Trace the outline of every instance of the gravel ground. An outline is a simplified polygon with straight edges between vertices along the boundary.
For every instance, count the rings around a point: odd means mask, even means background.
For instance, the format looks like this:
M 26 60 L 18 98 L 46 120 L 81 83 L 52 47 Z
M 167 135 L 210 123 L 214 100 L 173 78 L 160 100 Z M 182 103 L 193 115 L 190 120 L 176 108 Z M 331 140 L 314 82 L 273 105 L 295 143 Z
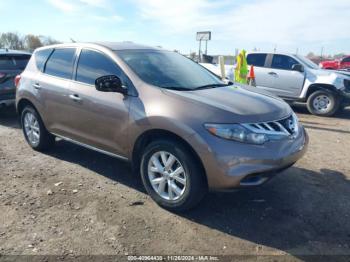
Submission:
M 269 256 L 282 255 L 292 260 L 308 260 L 308 255 L 350 255 L 350 107 L 332 118 L 321 118 L 310 115 L 300 106 L 295 109 L 310 135 L 310 145 L 307 154 L 293 167 L 285 171 L 263 186 L 255 189 L 238 191 L 231 193 L 210 193 L 197 209 L 180 215 L 171 213 L 160 208 L 146 195 L 139 178 L 132 174 L 128 164 L 96 152 L 59 140 L 55 148 L 44 154 L 33 151 L 25 142 L 13 109 L 0 109 L 0 255 L 58 255 L 62 258 L 79 255 L 114 255 L 118 254 L 159 255 L 265 255 Z

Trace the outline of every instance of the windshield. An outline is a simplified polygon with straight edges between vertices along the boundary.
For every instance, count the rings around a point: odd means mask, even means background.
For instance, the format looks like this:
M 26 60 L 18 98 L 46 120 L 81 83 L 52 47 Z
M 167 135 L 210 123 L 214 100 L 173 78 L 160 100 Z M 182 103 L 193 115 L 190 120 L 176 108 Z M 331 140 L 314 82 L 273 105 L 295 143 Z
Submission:
M 201 66 L 189 59 L 177 53 L 168 51 L 148 50 L 122 50 L 116 52 L 119 57 L 145 82 L 149 84 L 164 88 L 176 90 L 191 90 L 204 88 L 208 88 L 225 85 L 220 79 Z
M 303 62 L 307 67 L 314 69 L 319 69 L 319 66 L 315 63 L 309 59 L 303 56 L 297 55 L 297 58 Z

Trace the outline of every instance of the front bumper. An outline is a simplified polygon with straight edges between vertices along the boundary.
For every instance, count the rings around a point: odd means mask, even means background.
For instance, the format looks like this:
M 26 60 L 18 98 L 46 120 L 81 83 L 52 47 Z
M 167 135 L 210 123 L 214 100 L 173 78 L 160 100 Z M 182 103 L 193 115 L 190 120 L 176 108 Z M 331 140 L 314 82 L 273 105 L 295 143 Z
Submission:
M 240 187 L 258 186 L 267 181 L 277 173 L 291 166 L 304 155 L 307 149 L 308 141 L 308 136 L 304 128 L 300 125 L 300 132 L 296 138 L 277 141 L 272 141 L 268 142 L 263 145 L 257 145 L 247 144 L 230 141 L 215 137 L 211 135 L 205 139 L 209 139 L 207 153 L 201 152 L 201 157 L 207 176 L 209 188 L 212 190 L 227 190 Z

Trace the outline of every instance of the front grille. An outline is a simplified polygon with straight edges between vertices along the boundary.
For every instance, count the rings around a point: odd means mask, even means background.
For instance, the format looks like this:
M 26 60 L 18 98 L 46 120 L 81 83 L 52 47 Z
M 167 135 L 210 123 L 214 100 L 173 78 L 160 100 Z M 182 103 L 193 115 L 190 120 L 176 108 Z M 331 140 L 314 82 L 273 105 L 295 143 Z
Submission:
M 269 135 L 276 135 L 289 136 L 296 135 L 298 132 L 298 122 L 297 118 L 293 113 L 292 115 L 286 118 L 280 120 L 267 122 L 244 124 L 244 126 L 250 130 L 255 133 L 263 133 Z

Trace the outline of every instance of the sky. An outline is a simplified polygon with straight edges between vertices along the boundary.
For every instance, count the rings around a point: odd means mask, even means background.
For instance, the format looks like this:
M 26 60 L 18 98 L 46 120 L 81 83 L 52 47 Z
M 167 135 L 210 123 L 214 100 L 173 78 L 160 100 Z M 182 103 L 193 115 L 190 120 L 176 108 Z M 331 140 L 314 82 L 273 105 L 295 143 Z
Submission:
M 250 51 L 254 49 L 271 52 L 275 49 L 281 52 L 297 52 L 305 55 L 310 52 L 320 54 L 322 47 L 325 54 L 350 53 L 350 0 L 215 0 L 84 0 L 18 0 L 14 1 L 0 0 L 0 32 L 17 32 L 23 35 L 27 33 L 50 36 L 62 42 L 79 41 L 129 41 L 154 46 L 161 46 L 166 49 L 177 50 L 185 54 L 198 51 L 198 43 L 196 39 L 196 31 L 212 31 L 212 39 L 208 44 L 208 53 L 225 55 L 234 54 L 236 48 Z

